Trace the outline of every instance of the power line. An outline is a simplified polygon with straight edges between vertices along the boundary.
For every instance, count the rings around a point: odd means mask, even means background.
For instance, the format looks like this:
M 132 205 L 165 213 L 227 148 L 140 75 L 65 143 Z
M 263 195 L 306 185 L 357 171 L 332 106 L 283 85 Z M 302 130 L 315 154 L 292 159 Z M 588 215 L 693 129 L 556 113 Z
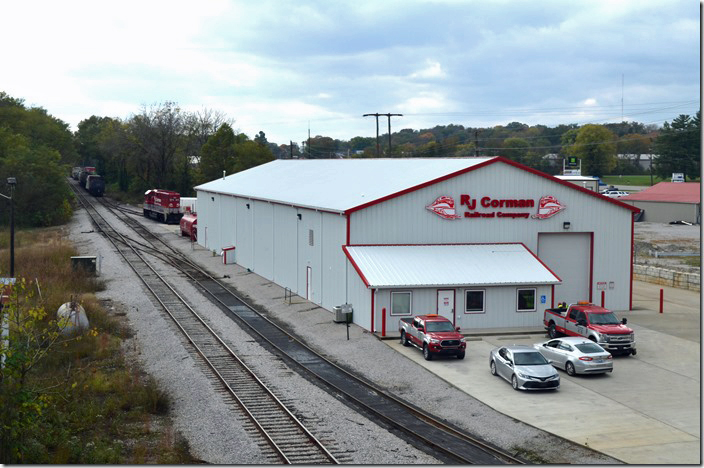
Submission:
M 377 158 L 381 157 L 380 156 L 379 131 L 379 116 L 387 116 L 388 120 L 389 149 L 389 156 L 391 153 L 391 116 L 403 116 L 403 114 L 395 114 L 389 113 L 385 114 L 375 113 L 373 114 L 363 114 L 363 117 L 370 116 L 375 116 L 376 120 L 376 148 Z

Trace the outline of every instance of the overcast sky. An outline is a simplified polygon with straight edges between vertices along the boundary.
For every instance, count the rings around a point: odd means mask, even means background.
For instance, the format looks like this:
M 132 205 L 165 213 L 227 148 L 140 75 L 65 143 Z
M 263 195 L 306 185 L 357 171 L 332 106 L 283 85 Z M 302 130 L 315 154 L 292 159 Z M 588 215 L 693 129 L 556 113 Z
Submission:
M 75 129 L 80 121 L 94 115 L 126 119 L 151 104 L 172 100 L 187 111 L 219 110 L 235 121 L 234 127 L 252 137 L 263 130 L 271 143 L 303 142 L 309 133 L 343 139 L 376 135 L 375 117 L 362 117 L 366 113 L 400 113 L 404 116 L 391 118 L 392 131 L 408 128 L 418 129 L 453 123 L 473 127 L 501 126 L 513 121 L 554 126 L 563 123 L 604 123 L 630 120 L 661 125 L 680 114 L 695 114 L 700 103 L 700 3 L 693 0 L 419 1 L 365 0 L 125 1 L 116 2 L 7 0 L 0 3 L 2 56 L 0 89 L 32 106 L 40 106 Z M 386 133 L 387 118 L 380 118 L 380 133 Z

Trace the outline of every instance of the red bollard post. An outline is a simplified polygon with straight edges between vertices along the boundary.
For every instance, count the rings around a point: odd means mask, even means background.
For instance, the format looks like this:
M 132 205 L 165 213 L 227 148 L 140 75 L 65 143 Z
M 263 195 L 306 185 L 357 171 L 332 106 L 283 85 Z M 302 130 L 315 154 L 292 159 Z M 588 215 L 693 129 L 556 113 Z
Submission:
M 604 307 L 605 305 L 605 292 L 603 289 L 601 292 L 601 307 Z
M 663 313 L 664 295 L 664 291 L 661 287 L 660 292 L 660 306 L 659 313 L 661 314 Z
M 381 336 L 384 337 L 385 337 L 386 319 L 386 309 L 384 308 L 382 308 L 382 332 Z

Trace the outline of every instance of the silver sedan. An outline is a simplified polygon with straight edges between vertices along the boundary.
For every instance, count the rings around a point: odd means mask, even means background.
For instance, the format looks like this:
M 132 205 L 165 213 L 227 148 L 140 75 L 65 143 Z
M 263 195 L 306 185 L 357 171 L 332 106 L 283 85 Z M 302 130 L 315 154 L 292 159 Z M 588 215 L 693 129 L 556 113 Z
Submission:
M 613 372 L 613 362 L 612 355 L 595 342 L 581 337 L 564 337 L 533 345 L 540 353 L 556 367 L 565 370 L 568 375 Z
M 492 375 L 499 376 L 510 382 L 514 390 L 525 390 L 558 389 L 560 384 L 560 378 L 556 371 L 544 357 L 531 346 L 518 345 L 494 348 L 490 353 L 490 370 Z

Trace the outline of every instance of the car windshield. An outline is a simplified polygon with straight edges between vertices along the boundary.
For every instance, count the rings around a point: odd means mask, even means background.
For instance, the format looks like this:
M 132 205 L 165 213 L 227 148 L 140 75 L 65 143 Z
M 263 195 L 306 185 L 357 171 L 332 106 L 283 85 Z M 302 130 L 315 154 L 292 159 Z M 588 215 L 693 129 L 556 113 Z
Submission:
M 594 325 L 616 325 L 620 323 L 612 311 L 608 313 L 593 313 L 589 315 L 590 323 Z
M 524 365 L 522 366 L 531 365 L 543 365 L 548 364 L 547 360 L 538 352 L 523 352 L 515 353 L 514 356 L 515 365 Z
M 431 322 L 426 322 L 426 332 L 450 332 L 455 331 L 451 323 L 442 321 L 435 321 Z
M 582 343 L 576 345 L 576 348 L 583 353 L 588 354 L 603 353 L 604 351 L 605 350 L 595 343 Z

